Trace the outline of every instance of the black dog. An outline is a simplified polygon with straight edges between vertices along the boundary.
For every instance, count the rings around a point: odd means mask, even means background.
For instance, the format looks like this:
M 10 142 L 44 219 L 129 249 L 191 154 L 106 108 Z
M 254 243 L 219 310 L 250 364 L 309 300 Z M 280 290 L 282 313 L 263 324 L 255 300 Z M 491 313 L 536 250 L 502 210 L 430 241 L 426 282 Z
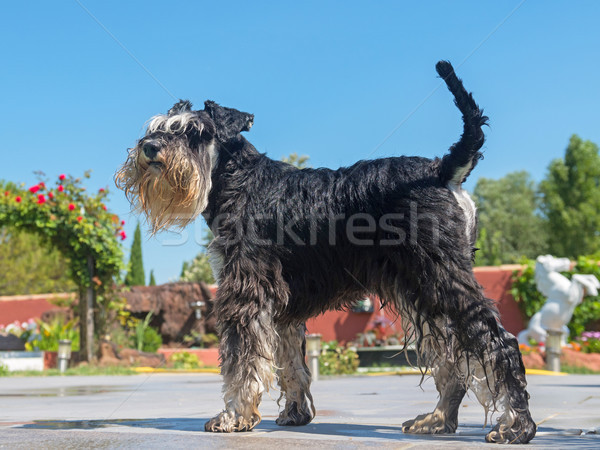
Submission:
M 224 378 L 225 410 L 205 424 L 206 431 L 249 431 L 261 421 L 258 409 L 262 394 L 277 380 L 286 404 L 277 421 L 278 425 L 302 425 L 311 421 L 315 414 L 310 388 L 311 376 L 305 364 L 305 320 L 328 310 L 347 307 L 370 292 L 377 295 L 403 318 L 404 329 L 410 331 L 419 353 L 420 364 L 431 369 L 441 399 L 433 412 L 402 424 L 405 433 L 450 433 L 456 431 L 459 404 L 469 388 L 487 410 L 500 411 L 501 415 L 486 439 L 491 442 L 528 443 L 537 431 L 529 412 L 524 369 L 516 339 L 502 328 L 492 301 L 485 298 L 473 275 L 471 262 L 476 236 L 475 205 L 461 185 L 481 157 L 484 135 L 481 128 L 487 120 L 448 62 L 439 62 L 436 68 L 454 96 L 464 120 L 464 134 L 443 158 L 400 157 L 358 162 L 351 167 L 338 169 L 298 169 L 260 154 L 239 132 L 250 130 L 254 116 L 207 101 L 203 111 L 192 111 L 190 102 L 180 101 L 165 115 L 155 116 L 115 178 L 133 204 L 146 214 L 154 231 L 174 225 L 183 226 L 202 213 L 215 236 L 209 250 L 219 287 L 214 307 L 221 336 L 221 367 Z

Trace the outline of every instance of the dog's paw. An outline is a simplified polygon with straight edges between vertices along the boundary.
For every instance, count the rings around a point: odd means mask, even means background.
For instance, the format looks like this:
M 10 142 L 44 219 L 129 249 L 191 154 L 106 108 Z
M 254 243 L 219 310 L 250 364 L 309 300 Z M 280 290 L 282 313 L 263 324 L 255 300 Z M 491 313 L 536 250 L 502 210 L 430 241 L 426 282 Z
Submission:
M 205 423 L 205 431 L 210 432 L 243 432 L 250 431 L 261 421 L 260 417 L 253 415 L 249 420 L 240 415 L 235 413 L 236 412 L 223 411 Z
M 299 409 L 297 402 L 290 402 L 280 414 L 276 420 L 276 424 L 282 426 L 301 426 L 310 423 L 313 417 L 313 413 L 309 407 L 306 403 Z
M 486 435 L 485 440 L 490 443 L 507 444 L 526 444 L 536 435 L 537 426 L 528 413 L 517 418 L 510 427 L 505 423 L 503 423 L 502 418 L 496 426 Z
M 433 413 L 419 415 L 415 419 L 407 421 L 402 424 L 402 432 L 409 434 L 430 434 L 453 433 L 456 431 L 456 425 L 449 423 L 445 420 L 445 415 L 438 411 L 431 412 Z

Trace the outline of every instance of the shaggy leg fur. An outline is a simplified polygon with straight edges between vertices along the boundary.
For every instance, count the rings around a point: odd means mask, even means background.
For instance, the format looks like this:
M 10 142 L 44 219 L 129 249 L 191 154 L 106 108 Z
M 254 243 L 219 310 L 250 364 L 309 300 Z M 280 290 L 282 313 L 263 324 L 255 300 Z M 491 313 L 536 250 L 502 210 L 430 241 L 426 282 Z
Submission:
M 464 380 L 454 376 L 452 365 L 442 365 L 439 367 L 432 369 L 433 375 L 440 398 L 438 403 L 433 412 L 417 416 L 415 419 L 404 422 L 401 430 L 405 433 L 425 434 L 454 433 L 458 425 L 458 410 L 462 400 L 466 392 Z
M 490 361 L 490 367 L 486 367 L 487 373 L 487 381 L 482 366 L 476 364 L 471 379 L 471 387 L 486 410 L 490 407 L 502 413 L 492 431 L 486 437 L 487 442 L 497 443 L 520 444 L 527 443 L 535 436 L 536 426 L 530 414 L 528 406 L 529 395 L 526 390 L 525 370 L 516 338 L 498 325 L 498 335 L 492 337 L 490 353 L 493 357 Z M 490 397 L 490 389 L 486 386 L 496 384 L 495 396 Z M 495 370 L 492 374 L 488 373 L 493 366 Z
M 226 320 L 221 323 L 221 369 L 224 379 L 224 385 L 223 390 L 226 409 L 205 424 L 205 430 L 215 432 L 250 431 L 262 420 L 258 408 L 263 392 L 269 389 L 274 380 L 274 362 L 275 334 L 270 311 L 264 310 L 253 317 L 237 317 L 232 320 Z
M 280 426 L 296 426 L 308 424 L 316 414 L 312 396 L 310 392 L 311 375 L 305 363 L 305 325 L 299 326 L 287 326 L 279 329 L 279 339 L 276 355 L 278 381 L 281 391 L 281 395 L 277 403 L 285 396 L 285 406 L 276 422 Z
M 486 437 L 487 442 L 506 443 L 527 443 L 535 436 L 536 427 L 529 413 L 524 368 L 516 339 L 502 328 L 498 321 L 492 302 L 484 297 L 469 267 L 451 267 L 450 272 L 456 275 L 429 289 L 422 284 L 420 294 L 430 301 L 422 302 L 407 290 L 403 298 L 405 316 L 411 317 L 417 336 L 417 347 L 426 366 L 432 367 L 441 399 L 433 414 L 420 416 L 404 424 L 404 431 L 411 433 L 436 433 L 456 430 L 456 411 L 466 387 L 472 390 L 486 410 L 496 411 L 500 413 L 497 425 Z M 448 366 L 436 369 L 439 360 L 448 361 Z

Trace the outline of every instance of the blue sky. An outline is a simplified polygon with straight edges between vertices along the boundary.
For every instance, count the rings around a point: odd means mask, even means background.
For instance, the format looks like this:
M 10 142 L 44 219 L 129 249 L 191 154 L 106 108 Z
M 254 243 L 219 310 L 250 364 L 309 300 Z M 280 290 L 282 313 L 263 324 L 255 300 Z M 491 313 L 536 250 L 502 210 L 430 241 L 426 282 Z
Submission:
M 433 69 L 437 59 L 449 59 L 491 119 L 484 159 L 465 185 L 472 190 L 478 177 L 499 178 L 512 171 L 527 169 L 537 181 L 543 178 L 550 160 L 562 156 L 571 133 L 600 144 L 600 35 L 598 28 L 600 1 L 462 1 L 294 2 L 114 1 L 4 2 L 0 22 L 0 99 L 0 150 L 6 160 L 0 167 L 0 179 L 29 183 L 35 182 L 34 170 L 43 170 L 50 178 L 64 172 L 78 175 L 91 168 L 90 190 L 108 185 L 112 192 L 108 206 L 127 221 L 126 229 L 131 237 L 136 220 L 121 192 L 113 188 L 112 175 L 142 132 L 144 123 L 152 115 L 167 111 L 176 98 L 188 98 L 200 108 L 206 98 L 255 114 L 255 125 L 247 137 L 258 149 L 277 159 L 291 152 L 310 155 L 312 166 L 339 167 L 363 159 L 400 155 L 440 156 L 461 132 L 460 116 Z M 164 233 L 151 239 L 146 233 L 143 245 L 145 270 L 154 269 L 159 283 L 178 277 L 182 263 L 197 254 L 204 224 L 201 219 L 182 234 Z M 132 239 L 125 240 L 126 253 Z

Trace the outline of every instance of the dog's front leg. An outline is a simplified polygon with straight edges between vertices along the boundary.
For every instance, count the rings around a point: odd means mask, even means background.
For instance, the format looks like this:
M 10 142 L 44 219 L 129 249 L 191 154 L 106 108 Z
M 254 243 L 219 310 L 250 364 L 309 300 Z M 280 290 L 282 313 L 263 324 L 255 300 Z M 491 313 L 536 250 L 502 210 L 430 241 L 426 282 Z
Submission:
M 250 431 L 262 420 L 258 408 L 263 392 L 269 389 L 274 380 L 274 353 L 275 333 L 271 315 L 265 308 L 261 311 L 227 320 L 220 322 L 221 338 L 220 348 L 221 370 L 224 380 L 223 392 L 225 404 L 225 409 L 205 424 L 205 431 L 218 432 Z
M 279 426 L 294 426 L 305 425 L 313 419 L 316 413 L 312 396 L 310 392 L 311 374 L 305 362 L 306 347 L 305 340 L 306 326 L 302 325 L 285 325 L 278 327 L 279 339 L 277 345 L 276 356 L 277 372 L 281 393 L 278 403 L 285 397 L 285 404 L 276 422 Z

